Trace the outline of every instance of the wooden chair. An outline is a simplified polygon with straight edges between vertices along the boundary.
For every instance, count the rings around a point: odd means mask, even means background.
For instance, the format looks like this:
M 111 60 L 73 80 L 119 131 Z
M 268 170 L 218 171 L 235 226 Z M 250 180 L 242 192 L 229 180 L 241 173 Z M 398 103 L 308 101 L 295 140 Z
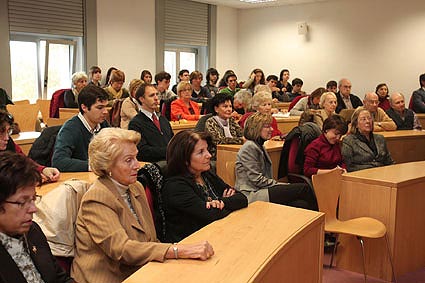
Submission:
M 45 122 L 47 126 L 51 127 L 52 126 L 57 126 L 61 125 L 60 126 L 64 124 L 68 119 L 66 118 L 48 118 L 48 119 L 43 122 Z
M 342 109 L 339 114 L 342 118 L 343 117 L 346 122 L 349 123 L 351 122 L 351 118 L 353 113 L 354 113 L 355 109 Z
M 329 173 L 311 176 L 319 208 L 320 211 L 325 213 L 325 232 L 335 233 L 337 237 L 333 252 L 331 257 L 330 268 L 332 267 L 333 260 L 338 242 L 338 238 L 339 234 L 344 234 L 356 236 L 360 243 L 363 262 L 364 279 L 366 283 L 367 278 L 365 264 L 365 256 L 363 238 L 385 238 L 389 258 L 391 264 L 394 281 L 396 282 L 396 278 L 388 240 L 386 227 L 383 223 L 373 218 L 367 217 L 361 217 L 344 221 L 338 220 L 336 215 L 338 199 L 341 191 L 342 177 L 340 173 L 336 170 Z
M 226 172 L 224 173 L 228 176 L 226 176 L 226 180 L 232 180 L 228 184 L 233 187 L 235 184 L 236 177 L 235 170 L 235 161 L 226 161 L 225 166 Z
M 25 100 L 23 100 L 13 101 L 14 105 L 31 104 L 29 103 L 31 102 L 27 99 Z
M 7 110 L 13 115 L 14 119 L 15 122 L 18 123 L 21 132 L 28 132 L 35 131 L 36 128 L 36 124 L 39 110 L 38 105 L 34 104 L 19 104 L 17 105 L 7 105 Z
M 49 100 L 37 99 L 36 103 L 38 106 L 41 113 L 42 118 L 45 124 L 49 117 L 50 105 L 50 103 L 52 101 Z

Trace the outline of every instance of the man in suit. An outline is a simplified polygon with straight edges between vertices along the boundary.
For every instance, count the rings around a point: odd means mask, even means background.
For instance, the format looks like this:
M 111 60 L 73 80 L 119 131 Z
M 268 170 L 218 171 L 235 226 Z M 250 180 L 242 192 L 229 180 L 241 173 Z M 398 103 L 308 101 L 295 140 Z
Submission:
M 82 89 L 78 96 L 79 114 L 67 120 L 60 130 L 57 136 L 52 158 L 52 167 L 56 167 L 62 172 L 74 172 L 89 171 L 88 160 L 88 146 L 93 136 L 103 128 L 110 126 L 105 120 L 108 114 L 107 106 L 108 104 L 108 95 L 105 90 L 97 86 L 90 84 Z
M 425 73 L 420 75 L 419 80 L 420 84 L 420 88 L 412 93 L 412 110 L 416 113 L 425 113 Z
M 130 130 L 135 130 L 141 134 L 141 141 L 137 144 L 138 152 L 137 159 L 141 161 L 150 162 L 156 162 L 165 160 L 166 156 L 166 150 L 168 143 L 174 135 L 170 124 L 166 118 L 162 116 L 159 116 L 155 113 L 160 102 L 158 96 L 158 91 L 153 85 L 145 84 L 140 86 L 136 93 L 136 98 L 142 105 L 141 110 L 130 122 L 128 128 Z
M 355 109 L 358 107 L 363 105 L 362 100 L 361 102 L 360 98 L 353 94 L 351 94 L 351 87 L 352 87 L 351 83 L 348 79 L 344 78 L 339 81 L 339 82 L 338 86 L 339 90 L 336 94 L 337 98 L 337 104 L 336 113 L 338 113 L 343 109 Z

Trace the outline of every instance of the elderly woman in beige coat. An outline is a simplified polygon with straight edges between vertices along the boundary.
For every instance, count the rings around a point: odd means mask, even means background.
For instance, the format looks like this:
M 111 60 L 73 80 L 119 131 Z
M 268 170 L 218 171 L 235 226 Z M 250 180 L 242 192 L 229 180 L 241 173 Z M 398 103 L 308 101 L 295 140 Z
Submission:
M 235 166 L 236 180 L 235 188 L 246 196 L 249 202 L 253 202 L 258 200 L 271 202 L 286 205 L 300 207 L 308 209 L 317 210 L 317 204 L 313 193 L 306 184 L 291 184 L 278 182 L 272 178 L 272 165 L 270 157 L 264 146 L 264 142 L 270 139 L 272 134 L 273 129 L 271 126 L 272 118 L 270 114 L 265 114 L 258 112 L 247 118 L 244 130 L 244 135 L 247 140 L 238 152 Z
M 205 260 L 215 253 L 207 241 L 195 244 L 167 244 L 158 242 L 153 221 L 143 186 L 137 180 L 139 165 L 136 146 L 140 139 L 140 135 L 136 132 L 117 128 L 109 128 L 103 130 L 93 138 L 89 146 L 89 164 L 94 173 L 99 176 L 90 189 L 83 197 L 76 224 L 76 251 L 71 273 L 77 282 L 82 283 L 88 282 L 93 283 L 101 282 L 116 283 L 121 282 L 145 264 L 151 261 L 157 261 L 162 262 L 167 259 L 190 258 Z

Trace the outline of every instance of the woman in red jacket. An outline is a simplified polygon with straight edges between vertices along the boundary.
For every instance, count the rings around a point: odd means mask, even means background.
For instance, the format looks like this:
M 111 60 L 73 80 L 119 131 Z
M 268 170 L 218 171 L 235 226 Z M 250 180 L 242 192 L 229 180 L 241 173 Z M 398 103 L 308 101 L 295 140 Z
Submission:
M 198 104 L 194 101 L 191 100 L 192 94 L 192 88 L 190 83 L 186 81 L 181 81 L 177 87 L 177 93 L 179 98 L 175 100 L 171 103 L 171 121 L 177 121 L 183 119 L 195 121 L 199 119 L 201 115 L 200 114 L 200 110 Z

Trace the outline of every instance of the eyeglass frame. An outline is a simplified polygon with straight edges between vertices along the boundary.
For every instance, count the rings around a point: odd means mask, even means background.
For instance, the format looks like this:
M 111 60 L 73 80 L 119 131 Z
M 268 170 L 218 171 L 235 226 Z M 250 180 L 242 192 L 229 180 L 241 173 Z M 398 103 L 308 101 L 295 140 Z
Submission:
M 35 205 L 41 202 L 42 196 L 40 195 L 34 195 L 33 197 L 27 200 L 22 202 L 18 201 L 6 201 L 5 199 L 4 203 L 14 204 L 19 206 L 20 209 L 28 209 L 29 207 L 32 203 Z

